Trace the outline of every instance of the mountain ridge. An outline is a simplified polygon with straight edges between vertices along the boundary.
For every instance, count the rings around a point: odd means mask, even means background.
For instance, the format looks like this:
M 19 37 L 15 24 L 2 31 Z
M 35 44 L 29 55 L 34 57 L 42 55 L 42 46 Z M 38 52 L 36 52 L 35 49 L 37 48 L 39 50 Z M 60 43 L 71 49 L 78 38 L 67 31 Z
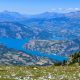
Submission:
M 30 18 L 23 18 L 22 20 L 18 19 L 17 20 L 19 21 L 14 20 L 15 18 L 8 21 L 4 21 L 6 20 L 2 21 L 0 19 L 0 26 L 3 26 L 1 27 L 0 28 L 0 32 L 4 32 L 6 34 L 1 33 L 3 36 L 7 34 L 8 38 L 9 36 L 10 38 L 8 30 L 9 32 L 10 30 L 10 33 L 13 31 L 14 31 L 12 35 L 13 36 L 15 37 L 13 38 L 17 38 L 16 34 L 17 35 L 21 38 L 25 38 L 28 37 L 26 38 L 37 39 L 44 39 L 42 40 L 47 39 L 51 39 L 49 40 L 57 38 L 68 39 L 74 39 L 79 36 L 80 36 L 80 24 L 79 20 L 80 12 L 78 11 L 79 12 L 74 12 L 70 14 L 74 14 L 70 16 L 69 12 L 68 14 L 65 14 L 68 16 L 63 15 L 62 17 L 57 16 L 56 18 L 56 16 L 48 18 L 49 16 L 47 18 L 47 15 L 45 19 L 44 17 L 42 18 L 41 19 L 39 15 L 38 16 L 34 16 Z M 79 13 L 78 17 L 77 15 L 76 18 L 74 17 L 75 13 Z M 5 26 L 9 26 L 8 27 L 6 30 Z M 44 13 L 43 14 L 39 14 L 42 15 L 46 13 Z M 14 28 L 13 29 L 13 30 L 11 28 L 10 27 Z M 49 14 L 48 12 L 47 14 Z M 61 13 L 60 15 L 62 15 Z M 16 27 L 16 31 L 15 29 Z
M 23 40 L 25 39 L 32 40 L 37 43 L 39 43 L 41 44 L 38 44 L 39 48 L 37 48 L 33 49 L 33 50 L 40 49 L 40 45 L 42 45 L 41 47 L 46 50 L 45 46 L 46 44 L 46 48 L 48 45 L 48 51 L 50 51 L 49 48 L 51 47 L 56 50 L 53 51 L 58 51 L 58 55 L 63 55 L 63 56 L 74 53 L 75 52 L 79 50 L 80 48 L 80 20 L 79 22 L 80 18 L 80 12 L 78 11 L 74 12 L 61 14 L 61 13 L 46 12 L 38 15 L 30 15 L 32 16 L 23 15 L 13 12 L 6 12 L 0 13 L 0 38 L 9 38 Z M 43 58 L 41 56 L 41 58 L 37 56 L 37 58 L 40 64 L 40 60 L 41 62 Z M 43 41 L 37 42 L 40 40 L 47 40 L 49 42 L 49 46 L 48 43 L 46 41 L 42 42 Z M 50 40 L 53 40 L 53 45 L 54 46 L 50 45 L 51 44 Z M 43 52 L 45 52 L 42 54 L 46 53 L 46 51 L 40 50 L 38 51 Z M 54 56 L 53 57 L 47 53 L 47 57 L 49 55 L 52 59 Z M 46 59 L 48 62 L 49 60 L 51 64 L 52 64 L 51 60 L 47 59 Z M 35 55 L 39 55 L 36 53 L 34 50 Z M 56 41 L 58 40 L 59 40 L 57 44 Z M 25 44 L 28 42 L 26 40 Z M 21 47 L 24 46 L 26 45 L 22 45 Z M 51 53 L 55 53 L 53 52 L 48 52 Z M 36 47 L 32 45 L 34 47 L 32 48 Z M 30 47 L 25 47 L 28 48 Z M 29 49 L 32 50 L 31 48 Z M 61 43 L 60 41 L 61 39 Z M 45 63 L 45 60 L 44 61 Z

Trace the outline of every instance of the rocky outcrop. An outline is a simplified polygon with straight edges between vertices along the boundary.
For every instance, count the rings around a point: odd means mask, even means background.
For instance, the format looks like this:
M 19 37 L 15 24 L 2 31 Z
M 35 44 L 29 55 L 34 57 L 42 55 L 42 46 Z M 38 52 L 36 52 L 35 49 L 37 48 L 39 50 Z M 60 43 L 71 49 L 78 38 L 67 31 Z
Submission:
M 52 54 L 56 54 L 64 56 L 67 56 L 80 50 L 80 40 L 76 39 L 77 40 L 32 40 L 28 42 L 30 43 L 25 44 L 25 48 L 35 51 L 33 50 L 38 51 L 45 53 Z

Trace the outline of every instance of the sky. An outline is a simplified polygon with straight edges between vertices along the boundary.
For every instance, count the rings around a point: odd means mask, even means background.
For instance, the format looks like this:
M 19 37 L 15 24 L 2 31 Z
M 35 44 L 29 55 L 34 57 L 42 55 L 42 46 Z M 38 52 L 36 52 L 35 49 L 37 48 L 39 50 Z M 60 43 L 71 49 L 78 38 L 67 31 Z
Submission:
M 55 11 L 55 12 L 59 11 L 63 12 L 61 11 L 65 12 L 64 11 L 79 10 L 80 10 L 80 0 L 0 0 L 0 12 L 7 10 L 10 11 L 15 12 L 19 12 L 25 14 L 35 14 L 42 13 L 48 11 Z

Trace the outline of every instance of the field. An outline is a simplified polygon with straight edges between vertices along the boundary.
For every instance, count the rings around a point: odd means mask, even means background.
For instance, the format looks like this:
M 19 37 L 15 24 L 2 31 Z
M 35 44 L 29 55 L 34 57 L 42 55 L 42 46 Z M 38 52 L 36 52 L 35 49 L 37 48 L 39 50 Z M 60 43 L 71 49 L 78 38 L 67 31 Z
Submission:
M 79 64 L 74 64 L 76 65 L 66 66 L 22 66 L 24 67 L 20 66 L 0 66 L 0 80 L 80 80 L 80 66 L 77 65 Z

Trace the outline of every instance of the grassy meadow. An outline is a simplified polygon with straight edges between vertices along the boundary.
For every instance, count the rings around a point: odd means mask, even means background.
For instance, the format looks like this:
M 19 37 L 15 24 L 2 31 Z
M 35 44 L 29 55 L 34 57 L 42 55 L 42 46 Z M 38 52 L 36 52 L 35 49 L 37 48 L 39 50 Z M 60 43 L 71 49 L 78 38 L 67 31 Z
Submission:
M 76 62 L 76 64 L 68 66 L 0 66 L 0 80 L 80 80 L 80 67 Z

